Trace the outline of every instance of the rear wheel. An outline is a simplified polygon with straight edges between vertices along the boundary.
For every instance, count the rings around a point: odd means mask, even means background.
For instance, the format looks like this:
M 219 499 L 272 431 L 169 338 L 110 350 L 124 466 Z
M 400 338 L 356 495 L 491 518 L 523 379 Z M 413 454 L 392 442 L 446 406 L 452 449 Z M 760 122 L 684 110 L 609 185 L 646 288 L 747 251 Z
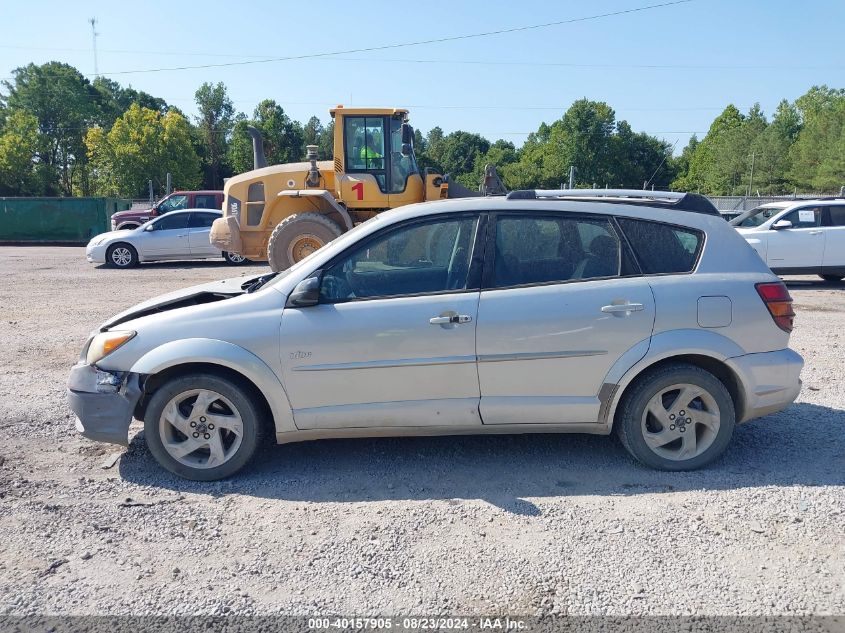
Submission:
M 821 274 L 820 277 L 824 280 L 830 282 L 839 282 L 843 280 L 843 276 L 839 275 L 829 274 Z
M 145 416 L 145 435 L 151 453 L 164 468 L 178 475 L 192 480 L 209 481 L 228 477 L 242 468 L 253 456 L 262 439 L 261 421 L 253 400 L 243 387 L 231 380 L 210 374 L 195 374 L 174 379 L 157 390 L 150 400 Z
M 242 255 L 234 253 L 228 252 L 223 252 L 223 257 L 226 262 L 231 265 L 240 265 L 244 264 L 249 263 L 249 260 Z
M 731 438 L 735 424 L 735 412 L 733 402 L 724 384 L 712 374 L 697 366 L 678 363 L 664 366 L 644 374 L 623 397 L 616 419 L 616 431 L 626 449 L 639 461 L 656 469 L 673 471 L 692 470 L 703 466 L 718 458 L 725 450 Z
M 130 245 L 125 243 L 119 243 L 111 246 L 107 249 L 106 259 L 109 265 L 119 268 L 130 268 L 138 265 L 138 257 L 136 249 Z
M 341 228 L 335 222 L 323 215 L 309 212 L 294 215 L 287 218 L 275 227 L 268 242 L 268 258 L 271 269 L 275 272 L 282 271 L 301 260 L 342 234 Z

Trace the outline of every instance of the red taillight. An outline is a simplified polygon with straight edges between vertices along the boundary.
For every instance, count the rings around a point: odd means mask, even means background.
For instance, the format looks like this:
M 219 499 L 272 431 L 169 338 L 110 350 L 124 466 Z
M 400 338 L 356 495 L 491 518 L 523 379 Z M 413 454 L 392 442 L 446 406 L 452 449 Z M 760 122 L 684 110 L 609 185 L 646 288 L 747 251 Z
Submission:
M 793 324 L 795 313 L 792 306 L 792 298 L 783 282 L 769 282 L 767 283 L 759 283 L 755 286 L 758 293 L 765 304 L 777 326 L 787 332 L 793 331 Z

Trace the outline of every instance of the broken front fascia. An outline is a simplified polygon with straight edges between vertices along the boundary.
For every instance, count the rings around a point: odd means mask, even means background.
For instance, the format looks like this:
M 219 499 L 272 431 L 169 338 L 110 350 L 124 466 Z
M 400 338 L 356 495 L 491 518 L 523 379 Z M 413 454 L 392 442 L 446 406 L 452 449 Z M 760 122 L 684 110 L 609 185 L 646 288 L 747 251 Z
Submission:
M 134 410 L 142 394 L 141 377 L 137 374 L 125 372 L 109 372 L 81 362 L 73 367 L 68 382 L 68 397 L 71 408 L 77 416 L 76 427 L 81 434 L 89 439 L 123 445 L 128 445 L 128 429 L 133 417 Z

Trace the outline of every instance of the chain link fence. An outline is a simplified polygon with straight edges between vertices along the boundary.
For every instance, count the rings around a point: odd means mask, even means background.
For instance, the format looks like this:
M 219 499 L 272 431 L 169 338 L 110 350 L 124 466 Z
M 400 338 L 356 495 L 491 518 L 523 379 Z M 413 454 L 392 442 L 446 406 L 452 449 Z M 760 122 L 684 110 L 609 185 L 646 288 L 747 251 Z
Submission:
M 768 203 L 782 201 L 797 201 L 805 199 L 814 199 L 832 197 L 843 197 L 843 191 L 831 193 L 830 192 L 820 193 L 806 193 L 778 196 L 708 196 L 719 211 L 724 212 L 740 213 Z

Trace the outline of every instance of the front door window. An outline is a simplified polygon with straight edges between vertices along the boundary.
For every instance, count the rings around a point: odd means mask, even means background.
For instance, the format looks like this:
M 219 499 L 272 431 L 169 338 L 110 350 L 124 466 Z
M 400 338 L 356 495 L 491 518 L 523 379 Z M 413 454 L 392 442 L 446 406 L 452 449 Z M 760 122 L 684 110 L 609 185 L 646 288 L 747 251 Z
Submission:
M 332 303 L 354 300 L 413 295 L 463 290 L 467 287 L 469 268 L 478 218 L 472 217 L 417 223 L 397 229 L 375 239 L 356 249 L 326 270 L 321 286 L 321 302 Z

